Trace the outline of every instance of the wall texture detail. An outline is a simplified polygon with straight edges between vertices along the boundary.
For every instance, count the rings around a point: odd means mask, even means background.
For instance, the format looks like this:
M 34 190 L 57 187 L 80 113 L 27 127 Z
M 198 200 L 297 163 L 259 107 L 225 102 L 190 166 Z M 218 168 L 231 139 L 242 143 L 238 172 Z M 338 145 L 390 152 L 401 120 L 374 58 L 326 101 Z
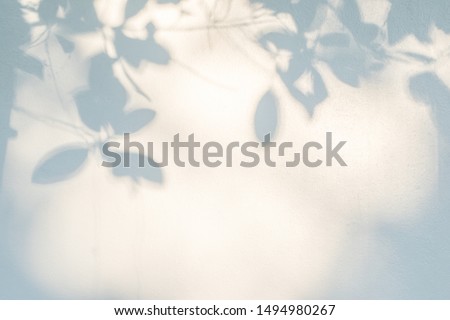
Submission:
M 450 299 L 450 29 L 450 2 L 446 0 L 101 0 L 1 0 L 0 13 L 0 298 L 140 299 Z M 347 166 L 296 167 L 259 165 L 253 168 L 233 167 L 139 167 L 137 150 L 118 149 L 121 155 L 131 155 L 131 167 L 104 168 L 102 146 L 107 142 L 122 142 L 125 133 L 144 145 L 151 141 L 158 147 L 178 134 L 185 140 L 191 133 L 201 142 L 262 141 L 268 132 L 274 141 L 302 145 L 310 140 L 325 144 L 325 132 L 332 132 L 334 141 L 347 141 L 341 152 Z M 155 147 L 154 160 L 161 161 L 162 149 Z M 245 156 L 236 154 L 236 164 Z M 320 157 L 322 149 L 310 155 Z M 262 147 L 257 153 L 264 158 Z

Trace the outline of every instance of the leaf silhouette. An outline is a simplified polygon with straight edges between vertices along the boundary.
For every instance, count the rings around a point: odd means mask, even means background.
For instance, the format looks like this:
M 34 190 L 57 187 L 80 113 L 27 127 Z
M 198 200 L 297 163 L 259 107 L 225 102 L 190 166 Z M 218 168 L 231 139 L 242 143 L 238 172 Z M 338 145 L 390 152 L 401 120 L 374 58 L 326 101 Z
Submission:
M 302 53 L 294 54 L 290 62 L 288 70 L 286 71 L 279 70 L 279 74 L 292 96 L 300 102 L 306 108 L 310 115 L 312 115 L 315 107 L 325 99 L 327 98 L 328 92 L 321 76 L 313 66 L 312 68 L 314 57 L 314 52 L 310 50 L 304 50 Z M 302 83 L 305 77 L 310 77 L 308 78 L 310 90 L 304 91 L 306 90 L 301 91 L 297 85 L 300 80 Z
M 46 156 L 35 169 L 32 176 L 32 182 L 39 184 L 48 184 L 63 181 L 74 175 L 84 164 L 88 155 L 88 149 L 80 146 L 67 146 L 55 150 Z
M 320 0 L 303 0 L 295 3 L 291 3 L 292 9 L 292 14 L 299 30 L 302 32 L 310 30 L 317 15 L 320 7 L 326 1 Z
M 298 28 L 299 32 L 303 32 L 308 30 L 312 26 L 318 12 L 318 8 L 326 2 L 323 0 L 304 0 L 300 1 L 284 0 L 252 0 L 252 2 L 261 3 L 266 7 L 272 9 L 276 13 L 291 13 L 295 21 Z
M 94 1 L 90 0 L 60 0 L 67 3 L 67 10 L 65 18 L 57 22 L 62 25 L 69 30 L 76 33 L 81 33 L 92 32 L 102 26 L 98 19 L 94 6 Z
M 125 17 L 128 18 L 132 17 L 139 13 L 145 6 L 148 2 L 148 0 L 133 0 L 131 1 L 127 1 L 127 3 L 125 11 Z
M 254 122 L 255 130 L 257 136 L 260 141 L 264 141 L 265 135 L 270 134 L 272 138 L 277 128 L 278 118 L 278 101 L 271 91 L 269 91 L 263 96 L 258 105 L 255 114 Z
M 124 105 L 124 101 L 118 96 L 119 100 L 114 98 L 118 97 L 117 91 L 110 94 L 92 90 L 87 90 L 76 95 L 75 99 L 80 116 L 85 125 L 92 129 L 99 132 L 102 127 L 111 122 L 111 119 L 120 117 L 122 109 Z M 120 90 L 122 87 L 116 87 L 114 88 Z
M 434 62 L 436 60 L 432 57 L 431 57 L 421 54 L 413 52 L 401 52 L 404 54 L 409 57 L 414 59 L 420 62 L 427 64 Z
M 348 47 L 350 44 L 350 39 L 348 35 L 344 33 L 331 33 L 325 35 L 319 39 L 320 43 L 325 46 L 344 47 Z
M 287 26 L 283 32 L 270 32 L 259 37 L 259 43 L 277 59 L 280 50 L 287 50 L 290 54 L 290 61 L 287 69 L 285 63 L 277 63 L 277 71 L 292 96 L 305 106 L 308 112 L 312 115 L 315 107 L 328 97 L 328 92 L 322 77 L 319 73 L 317 63 L 326 62 L 337 79 L 353 87 L 359 86 L 361 78 L 368 76 L 373 72 L 379 71 L 388 57 L 383 47 L 377 41 L 382 30 L 375 24 L 365 23 L 360 13 L 358 2 L 353 0 L 338 1 L 335 6 L 324 0 L 251 0 L 254 2 L 262 4 L 267 8 L 272 9 L 275 15 L 279 13 L 287 13 L 295 20 L 295 33 Z M 308 38 L 308 32 L 316 30 L 321 27 L 329 14 L 331 14 L 340 21 L 340 26 L 334 29 L 336 30 L 315 39 Z
M 107 56 L 102 54 L 92 59 L 89 77 L 89 89 L 75 94 L 75 100 L 80 117 L 84 124 L 93 130 L 98 131 L 106 124 L 119 121 L 124 114 L 124 110 L 127 99 L 127 93 L 125 89 L 115 76 L 112 69 L 112 60 Z
M 345 0 L 339 10 L 339 16 L 340 20 L 348 29 L 352 34 L 354 38 L 357 43 L 365 46 L 369 46 L 374 40 L 377 36 L 379 32 L 379 28 L 373 24 L 368 24 L 363 22 L 357 2 L 354 0 Z
M 116 134 L 131 133 L 136 132 L 145 126 L 153 119 L 155 115 L 154 111 L 147 109 L 141 109 L 126 113 L 125 108 L 128 96 L 127 92 L 123 86 L 115 76 L 113 72 L 113 60 L 103 53 L 92 59 L 89 77 L 89 89 L 77 93 L 74 98 L 81 119 L 88 128 L 99 132 L 103 126 L 111 125 Z
M 345 53 L 338 53 L 331 58 L 327 62 L 336 77 L 341 81 L 349 85 L 354 87 L 358 87 L 360 82 L 360 77 L 364 75 L 368 72 L 365 63 L 364 58 L 355 54 Z
M 39 60 L 29 55 L 26 54 L 20 55 L 17 60 L 17 67 L 23 71 L 35 76 L 41 79 L 43 79 L 43 71 L 44 67 L 42 62 Z
M 145 109 L 139 109 L 124 115 L 112 123 L 114 129 L 116 134 L 133 133 L 141 129 L 153 120 L 155 116 L 155 112 L 153 110 Z
M 75 47 L 74 43 L 72 41 L 68 40 L 64 37 L 57 35 L 56 38 L 61 46 L 64 52 L 66 53 L 70 53 L 74 51 Z
M 54 24 L 57 20 L 57 14 L 58 10 L 61 5 L 62 1 L 60 0 L 42 0 L 39 5 L 38 12 L 40 20 L 45 23 L 51 25 L 49 24 Z
M 260 38 L 259 41 L 263 46 L 267 48 L 267 43 L 271 42 L 276 45 L 277 48 L 287 50 L 292 53 L 296 53 L 305 47 L 306 41 L 303 36 L 298 34 L 282 33 L 277 33 L 273 32 L 265 35 Z
M 121 30 L 116 31 L 116 36 L 115 43 L 118 54 L 134 67 L 138 68 L 143 61 L 147 61 L 159 64 L 166 64 L 171 60 L 168 52 L 154 40 L 155 27 L 151 24 L 147 25 L 148 39 L 144 40 L 130 38 L 123 34 Z
M 126 153 L 121 155 L 123 160 L 121 165 L 117 167 L 112 168 L 113 174 L 118 177 L 122 177 L 129 178 L 136 183 L 138 183 L 142 180 L 146 180 L 152 182 L 162 184 L 163 180 L 163 177 L 161 168 L 152 166 L 148 163 L 148 159 L 143 155 L 136 153 Z M 125 157 L 129 157 L 130 161 L 128 168 L 124 166 L 124 161 Z
M 430 40 L 429 31 L 432 24 L 447 33 L 450 32 L 450 1 L 433 1 L 429 2 L 421 0 L 391 0 L 391 9 L 388 16 L 387 22 L 388 38 L 390 43 L 394 44 L 400 41 L 409 34 L 413 34 L 419 41 L 426 42 Z

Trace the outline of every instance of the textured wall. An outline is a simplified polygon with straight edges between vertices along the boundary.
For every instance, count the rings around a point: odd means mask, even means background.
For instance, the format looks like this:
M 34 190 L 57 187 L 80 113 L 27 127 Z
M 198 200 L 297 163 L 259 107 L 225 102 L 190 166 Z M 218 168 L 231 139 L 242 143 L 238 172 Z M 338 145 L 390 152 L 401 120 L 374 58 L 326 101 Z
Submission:
M 0 298 L 95 298 L 240 299 L 313 298 L 450 299 L 450 162 L 450 2 L 435 0 L 298 0 L 158 0 L 1 0 L 0 11 Z M 291 141 L 298 146 L 312 140 L 325 144 L 325 132 L 333 132 L 333 139 L 347 141 L 341 153 L 348 166 L 287 168 L 282 162 L 277 166 L 199 168 L 170 166 L 159 168 L 108 168 L 103 167 L 101 147 L 107 141 L 123 142 L 123 133 L 132 133 L 132 139 L 142 143 L 171 141 L 177 132 L 184 139 L 193 132 L 199 142 L 259 141 L 269 131 L 277 142 Z M 161 159 L 161 149 L 156 149 L 155 160 Z

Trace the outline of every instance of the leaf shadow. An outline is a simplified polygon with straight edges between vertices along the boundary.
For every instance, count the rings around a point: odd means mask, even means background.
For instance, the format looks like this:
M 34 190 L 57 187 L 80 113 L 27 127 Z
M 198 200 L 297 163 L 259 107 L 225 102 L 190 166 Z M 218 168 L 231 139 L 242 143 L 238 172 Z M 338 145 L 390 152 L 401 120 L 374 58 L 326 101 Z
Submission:
M 89 84 L 88 89 L 79 92 L 75 94 L 75 100 L 80 117 L 84 124 L 91 129 L 97 132 L 106 127 L 111 126 L 116 134 L 131 133 L 135 132 L 141 129 L 153 120 L 156 113 L 152 110 L 144 108 L 128 112 L 125 109 L 128 99 L 128 94 L 124 87 L 116 77 L 113 72 L 113 65 L 114 61 L 105 54 L 101 54 L 91 59 L 91 66 L 89 76 Z
M 429 32 L 430 28 L 433 24 L 440 29 L 447 33 L 450 33 L 450 2 L 446 0 L 433 0 L 429 1 L 415 0 L 390 0 L 391 8 L 387 20 L 387 26 L 389 43 L 394 44 L 400 41 L 409 35 L 414 35 L 419 41 L 426 42 L 430 41 Z
M 295 24 L 295 30 L 272 31 L 261 36 L 259 40 L 260 44 L 268 50 L 273 45 L 279 50 L 289 51 L 291 58 L 287 69 L 277 67 L 278 73 L 292 96 L 304 106 L 308 113 L 312 116 L 316 107 L 328 98 L 329 91 L 320 72 L 319 64 L 324 63 L 339 81 L 353 87 L 359 87 L 361 78 L 367 77 L 384 66 L 387 56 L 377 39 L 381 31 L 379 27 L 373 24 L 365 23 L 362 19 L 358 5 L 355 0 L 346 0 L 336 6 L 331 5 L 329 1 L 321 0 L 292 1 L 254 0 L 253 2 L 261 3 L 273 10 L 276 16 L 281 13 L 287 13 L 291 15 Z M 340 25 L 325 28 L 326 32 L 318 32 L 316 38 L 311 38 L 311 34 L 321 29 L 331 14 L 339 21 Z
M 155 28 L 152 24 L 148 24 L 146 29 L 148 35 L 145 40 L 130 38 L 123 33 L 121 29 L 116 29 L 116 35 L 115 42 L 117 53 L 136 69 L 145 61 L 164 65 L 169 63 L 170 59 L 169 53 L 154 40 Z
M 273 138 L 277 129 L 278 115 L 278 100 L 270 90 L 263 96 L 258 104 L 255 114 L 254 123 L 255 132 L 257 137 L 260 141 L 265 141 L 264 137 L 269 133 Z
M 121 155 L 122 161 L 121 165 L 116 167 L 112 168 L 113 175 L 120 178 L 126 178 L 131 179 L 134 183 L 139 183 L 143 181 L 151 182 L 159 184 L 163 184 L 163 174 L 161 168 L 150 165 L 147 158 L 144 155 L 136 153 L 122 153 Z M 126 157 L 128 160 L 127 162 Z
M 64 146 L 53 151 L 46 155 L 35 168 L 32 175 L 32 182 L 38 184 L 50 184 L 66 180 L 72 177 L 78 173 L 85 163 L 87 159 L 89 151 L 85 146 Z

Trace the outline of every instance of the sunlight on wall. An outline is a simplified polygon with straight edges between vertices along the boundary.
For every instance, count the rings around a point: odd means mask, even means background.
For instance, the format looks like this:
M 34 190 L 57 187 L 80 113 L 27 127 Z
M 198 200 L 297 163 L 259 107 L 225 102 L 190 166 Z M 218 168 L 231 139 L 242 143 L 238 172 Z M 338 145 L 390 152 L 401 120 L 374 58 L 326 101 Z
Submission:
M 4 182 L 8 196 L 14 204 L 14 226 L 19 232 L 11 235 L 11 243 L 21 244 L 14 254 L 25 275 L 51 296 L 72 298 L 261 299 L 323 298 L 333 293 L 366 296 L 364 282 L 370 262 L 381 266 L 377 272 L 388 273 L 390 252 L 375 233 L 380 225 L 406 226 L 416 224 L 427 213 L 423 211 L 437 186 L 438 134 L 429 108 L 414 99 L 408 91 L 409 78 L 417 68 L 398 60 L 391 61 L 369 76 L 358 79 L 357 85 L 349 85 L 329 63 L 326 42 L 315 44 L 309 75 L 293 90 L 279 67 L 289 61 L 286 49 L 277 53 L 275 44 L 266 51 L 257 41 L 259 35 L 279 31 L 294 21 L 281 12 L 277 17 L 268 10 L 246 1 L 183 1 L 179 4 L 157 4 L 154 0 L 126 19 L 127 1 L 98 1 L 93 5 L 102 27 L 79 34 L 55 25 L 44 43 L 28 49 L 28 53 L 45 61 L 43 80 L 19 72 L 12 126 L 21 134 L 9 142 Z M 143 109 L 155 111 L 154 119 L 131 136 L 140 143 L 170 141 L 177 132 L 184 138 L 193 133 L 202 142 L 256 141 L 255 116 L 260 98 L 271 91 L 277 102 L 276 142 L 291 141 L 298 146 L 312 140 L 324 143 L 325 132 L 332 132 L 336 140 L 348 141 L 342 153 L 349 167 L 292 168 L 259 166 L 255 168 L 161 168 L 161 182 L 118 174 L 101 166 L 102 157 L 98 145 L 103 141 L 122 141 L 122 135 L 110 135 L 132 111 L 147 116 Z M 53 184 L 37 184 L 31 179 L 39 163 L 53 150 L 66 145 L 82 146 L 88 153 L 85 164 L 67 180 Z M 112 73 L 127 93 L 122 97 L 117 89 L 108 107 L 123 98 L 124 103 L 107 125 L 96 127 L 94 119 L 104 111 L 86 111 L 87 119 L 78 108 L 81 98 L 94 93 L 93 83 L 109 86 L 107 76 L 90 72 L 110 58 Z M 332 10 L 325 8 L 314 21 L 324 21 L 317 30 L 311 31 L 309 41 L 315 41 L 329 31 L 344 32 Z M 383 24 L 390 6 L 384 2 L 365 2 L 361 8 L 364 21 Z M 326 98 L 315 105 L 310 95 L 318 94 L 318 76 L 323 82 Z M 342 283 L 354 274 L 359 274 L 360 288 L 350 281 Z M 155 49 L 155 56 L 145 57 L 147 45 Z M 118 28 L 124 23 L 125 37 L 122 44 Z M 304 103 L 294 95 L 298 92 L 305 92 Z M 106 60 L 90 60 L 102 53 Z M 291 54 L 291 65 L 299 58 Z M 403 285 L 393 284 L 393 292 Z M 375 6 L 376 17 L 369 14 Z M 37 18 L 30 13 L 29 22 Z

